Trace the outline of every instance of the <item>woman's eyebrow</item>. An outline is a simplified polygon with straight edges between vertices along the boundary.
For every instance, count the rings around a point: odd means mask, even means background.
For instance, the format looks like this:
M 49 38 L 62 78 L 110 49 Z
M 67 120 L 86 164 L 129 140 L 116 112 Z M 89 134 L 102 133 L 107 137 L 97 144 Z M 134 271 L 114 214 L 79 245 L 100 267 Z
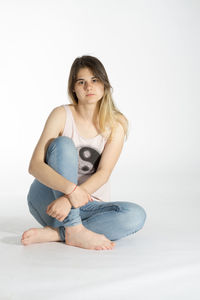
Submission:
M 80 78 L 75 81 L 76 82 L 80 80 L 85 80 L 82 78 Z M 94 77 L 91 77 L 91 79 L 96 78 L 96 76 L 92 76 Z

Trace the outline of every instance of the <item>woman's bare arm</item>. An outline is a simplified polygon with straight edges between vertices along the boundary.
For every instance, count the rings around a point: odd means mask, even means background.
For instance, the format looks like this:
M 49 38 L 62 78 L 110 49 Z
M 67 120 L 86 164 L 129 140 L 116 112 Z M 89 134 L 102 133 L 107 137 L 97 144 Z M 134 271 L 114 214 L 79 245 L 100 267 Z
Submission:
M 28 171 L 30 172 L 29 173 L 35 177 L 38 181 L 51 188 L 54 190 L 56 190 L 62 192 L 63 194 L 67 194 L 71 192 L 73 189 L 75 185 L 64 177 L 58 173 L 44 162 L 38 162 L 34 164 L 34 167 Z
M 111 174 L 114 167 L 118 160 L 124 144 L 124 138 L 125 136 L 123 128 L 121 124 L 117 122 L 115 129 L 113 129 L 111 137 L 107 142 L 104 148 L 98 167 L 97 171 L 84 182 L 79 186 L 83 188 L 90 194 L 92 194 L 104 184 L 107 182 Z
M 39 140 L 35 148 L 30 162 L 28 171 L 32 175 L 39 181 L 45 185 L 55 190 L 57 190 L 65 194 L 69 193 L 73 190 L 74 184 L 58 173 L 52 168 L 47 164 L 45 162 L 45 158 L 46 152 L 51 141 L 61 135 L 64 128 L 66 117 L 66 113 L 64 107 L 60 106 L 53 109 L 48 118 L 45 124 L 43 131 Z

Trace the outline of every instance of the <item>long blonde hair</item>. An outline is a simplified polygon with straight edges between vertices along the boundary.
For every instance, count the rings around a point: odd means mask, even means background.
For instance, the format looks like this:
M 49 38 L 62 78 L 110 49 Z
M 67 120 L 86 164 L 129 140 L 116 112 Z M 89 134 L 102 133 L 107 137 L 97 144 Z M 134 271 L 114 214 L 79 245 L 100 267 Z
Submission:
M 76 95 L 73 91 L 78 72 L 82 68 L 89 68 L 92 72 L 104 85 L 104 93 L 103 97 L 99 101 L 99 118 L 99 122 L 98 126 L 102 135 L 103 135 L 108 127 L 111 131 L 116 126 L 116 122 L 120 123 L 124 130 L 126 140 L 128 136 L 128 121 L 126 117 L 118 110 L 113 100 L 112 95 L 112 86 L 111 86 L 105 69 L 102 63 L 96 57 L 84 55 L 84 56 L 76 58 L 72 64 L 69 76 L 68 83 L 68 93 L 70 100 L 71 104 L 78 105 L 78 99 Z

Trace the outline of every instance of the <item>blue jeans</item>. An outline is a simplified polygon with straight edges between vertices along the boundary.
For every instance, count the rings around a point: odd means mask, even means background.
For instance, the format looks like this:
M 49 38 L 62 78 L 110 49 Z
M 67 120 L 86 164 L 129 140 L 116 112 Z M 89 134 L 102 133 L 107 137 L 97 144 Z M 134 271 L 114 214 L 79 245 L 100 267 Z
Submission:
M 105 235 L 110 240 L 114 241 L 140 230 L 143 226 L 146 218 L 146 214 L 143 208 L 137 204 L 130 202 L 114 201 L 116 202 L 103 202 L 95 201 L 89 202 L 85 205 L 79 208 L 72 207 L 70 212 L 66 218 L 61 222 L 55 218 L 50 216 L 46 213 L 47 206 L 53 201 L 63 195 L 61 191 L 54 190 L 41 183 L 35 178 L 30 187 L 27 197 L 30 214 L 43 226 L 49 226 L 55 228 L 59 228 L 59 232 L 61 241 L 65 241 L 65 227 L 77 225 L 82 223 L 85 227 L 94 232 Z M 72 139 L 64 136 L 59 136 L 51 142 L 46 152 L 45 162 L 60 174 L 73 183 L 77 184 L 78 180 L 78 155 L 77 150 Z

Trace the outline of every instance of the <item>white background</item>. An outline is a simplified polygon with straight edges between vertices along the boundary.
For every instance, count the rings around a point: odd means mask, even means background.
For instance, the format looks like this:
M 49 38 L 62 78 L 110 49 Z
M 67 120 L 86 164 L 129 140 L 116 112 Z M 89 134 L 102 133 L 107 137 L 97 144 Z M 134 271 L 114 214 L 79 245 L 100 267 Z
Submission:
M 129 137 L 113 174 L 120 171 L 124 175 L 114 179 L 130 192 L 130 186 L 125 184 L 133 174 L 157 174 L 198 175 L 200 166 L 199 111 L 199 74 L 200 64 L 199 59 L 200 45 L 199 34 L 200 28 L 199 1 L 46 1 L 1 1 L 0 17 L 1 23 L 0 73 L 1 93 L 1 173 L 2 179 L 1 194 L 19 195 L 23 197 L 33 178 L 28 173 L 28 165 L 34 148 L 39 138 L 46 120 L 51 110 L 58 105 L 69 103 L 67 92 L 67 83 L 70 67 L 75 58 L 86 54 L 98 57 L 104 65 L 114 90 L 113 95 L 116 105 L 130 121 Z
M 190 258 L 194 259 L 196 269 L 199 261 L 198 247 L 200 222 L 199 217 L 200 141 L 199 136 L 200 120 L 199 116 L 200 106 L 199 101 L 200 91 L 199 87 L 200 69 L 200 2 L 195 0 L 181 1 L 162 1 L 106 0 L 96 1 L 84 0 L 12 1 L 0 0 L 0 33 L 1 37 L 0 58 L 0 83 L 1 115 L 0 119 L 1 137 L 0 171 L 1 181 L 0 195 L 2 217 L 0 224 L 4 231 L 11 233 L 15 232 L 18 236 L 35 221 L 28 211 L 26 200 L 26 195 L 33 178 L 28 172 L 28 166 L 33 151 L 43 129 L 47 117 L 54 107 L 68 103 L 67 82 L 71 65 L 77 56 L 92 55 L 100 59 L 104 65 L 114 91 L 113 96 L 116 105 L 130 122 L 129 136 L 122 153 L 111 177 L 112 200 L 133 201 L 143 206 L 147 213 L 147 222 L 137 241 L 140 255 L 138 263 L 133 269 L 139 272 L 143 261 L 145 275 L 149 260 L 148 254 L 142 252 L 152 244 L 151 259 L 160 257 L 160 269 L 165 270 L 164 262 L 168 262 L 173 270 L 173 262 L 179 261 L 182 266 L 189 265 L 191 269 L 185 273 L 180 271 L 179 293 L 188 282 L 188 291 L 183 290 L 187 299 L 198 299 L 190 293 L 199 287 L 187 281 L 183 274 L 195 274 Z M 169 299 L 174 294 L 162 294 L 157 299 Z M 4 247 L 8 242 L 15 244 L 11 238 L 4 237 Z M 159 283 L 152 291 L 159 290 Z M 158 272 L 158 278 L 165 278 Z M 191 240 L 183 244 L 186 238 Z M 169 260 L 172 253 L 174 260 Z M 35 222 L 35 227 L 40 225 Z M 168 274 L 171 279 L 170 270 Z

